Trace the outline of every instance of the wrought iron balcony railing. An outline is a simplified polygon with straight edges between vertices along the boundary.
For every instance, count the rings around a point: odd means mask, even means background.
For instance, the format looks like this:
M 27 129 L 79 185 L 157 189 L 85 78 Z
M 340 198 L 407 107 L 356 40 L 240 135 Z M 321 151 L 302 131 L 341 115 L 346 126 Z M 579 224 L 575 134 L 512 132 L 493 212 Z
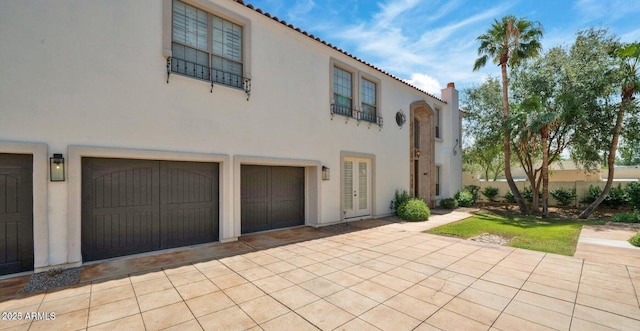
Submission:
M 251 81 L 250 79 L 237 74 L 208 67 L 208 66 L 173 57 L 167 57 L 167 84 L 169 81 L 169 77 L 171 73 L 175 73 L 203 80 L 207 81 L 211 83 L 211 91 L 212 93 L 214 83 L 228 86 L 243 89 L 247 95 L 247 100 L 249 99 L 251 88 Z

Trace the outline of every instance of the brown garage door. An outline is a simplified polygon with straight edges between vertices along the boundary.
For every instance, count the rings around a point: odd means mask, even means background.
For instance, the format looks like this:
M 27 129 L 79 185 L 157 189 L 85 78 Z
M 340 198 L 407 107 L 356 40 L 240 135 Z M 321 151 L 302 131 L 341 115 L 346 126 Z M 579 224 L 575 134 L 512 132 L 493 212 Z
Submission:
M 304 225 L 304 168 L 298 167 L 243 165 L 241 169 L 241 233 L 247 233 L 294 226 Z
M 102 259 L 182 246 L 218 241 L 218 163 L 156 161 L 145 160 L 82 158 L 82 254 L 85 261 Z
M 18 154 L 0 154 L 0 275 L 33 270 L 34 262 L 33 253 L 33 211 L 32 178 L 33 156 Z

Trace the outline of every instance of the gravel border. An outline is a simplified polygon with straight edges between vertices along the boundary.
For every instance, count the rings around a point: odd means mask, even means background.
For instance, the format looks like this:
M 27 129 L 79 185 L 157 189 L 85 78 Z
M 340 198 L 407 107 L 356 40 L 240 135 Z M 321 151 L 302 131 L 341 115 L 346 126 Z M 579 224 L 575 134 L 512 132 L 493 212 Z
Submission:
M 27 294 L 46 291 L 50 289 L 72 285 L 79 284 L 82 267 L 75 267 L 77 268 L 63 269 L 65 270 L 57 269 L 52 269 L 48 271 L 33 274 L 31 278 L 25 287 L 20 293 Z

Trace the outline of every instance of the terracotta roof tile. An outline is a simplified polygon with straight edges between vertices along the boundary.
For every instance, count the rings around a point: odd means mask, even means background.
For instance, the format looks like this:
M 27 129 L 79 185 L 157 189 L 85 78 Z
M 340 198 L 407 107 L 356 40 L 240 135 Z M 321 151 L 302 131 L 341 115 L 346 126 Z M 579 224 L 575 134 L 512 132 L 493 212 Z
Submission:
M 413 85 L 395 76 L 390 73 L 379 68 L 333 45 L 299 28 L 287 23 L 286 21 L 278 19 L 276 16 L 273 16 L 267 12 L 262 11 L 260 8 L 256 8 L 250 4 L 245 4 L 243 0 L 232 0 L 252 10 L 276 21 L 288 27 L 289 28 L 321 43 L 328 47 L 329 47 L 350 57 L 355 60 L 368 66 L 398 81 L 423 93 L 441 102 L 445 103 L 447 102 Z

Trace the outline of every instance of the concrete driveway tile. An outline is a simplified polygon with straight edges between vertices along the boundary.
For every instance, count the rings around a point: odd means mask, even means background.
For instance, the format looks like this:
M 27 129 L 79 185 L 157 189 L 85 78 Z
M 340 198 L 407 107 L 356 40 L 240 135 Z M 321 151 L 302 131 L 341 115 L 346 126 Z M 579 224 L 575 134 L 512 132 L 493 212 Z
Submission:
M 415 284 L 420 282 L 428 277 L 427 274 L 409 269 L 403 266 L 400 266 L 386 272 L 387 274 L 412 283 Z
M 269 294 L 295 285 L 295 284 L 283 277 L 279 275 L 275 275 L 270 277 L 260 279 L 253 282 L 253 284 L 260 288 L 264 292 Z
M 458 297 L 484 306 L 495 310 L 502 311 L 510 303 L 510 299 L 487 292 L 472 288 L 468 288 L 459 294 Z
M 332 330 L 337 327 L 344 324 L 354 318 L 355 316 L 336 306 L 322 299 L 316 301 L 296 310 L 296 313 L 304 318 L 314 325 L 322 330 Z
M 546 285 L 565 290 L 577 292 L 579 284 L 578 282 L 574 282 L 555 278 L 539 274 L 531 274 L 528 280 L 530 282 Z M 581 278 L 580 282 L 584 281 Z
M 348 331 L 375 330 L 381 330 L 366 322 L 359 318 L 356 318 L 342 325 L 335 329 L 333 330 L 340 331 Z
M 87 324 L 87 318 L 89 313 L 89 309 L 82 309 L 80 310 L 75 310 L 69 313 L 65 314 L 56 315 L 55 320 L 37 320 L 32 323 L 29 330 L 44 330 L 48 331 L 67 330 L 75 330 L 82 329 L 86 328 Z
M 320 297 L 325 297 L 344 289 L 345 288 L 329 280 L 322 277 L 318 277 L 299 284 L 299 286 Z
M 534 305 L 538 307 L 551 310 L 567 315 L 573 315 L 574 303 L 530 292 L 522 290 L 518 292 L 514 299 L 515 300 L 520 302 L 529 304 Z
M 359 265 L 355 265 L 348 268 L 344 269 L 344 271 L 361 278 L 365 279 L 369 279 L 382 273 L 380 272 L 370 268 Z
M 602 325 L 576 318 L 573 318 L 572 321 L 570 330 L 575 331 L 581 331 L 585 330 L 594 331 L 614 331 L 617 329 L 612 328 Z
M 155 278 L 150 280 L 139 282 L 133 283 L 133 286 L 136 296 L 139 296 L 154 292 L 161 291 L 174 288 L 173 284 L 170 281 L 168 277 L 164 276 L 163 277 Z
M 221 289 L 225 289 L 237 286 L 248 283 L 248 281 L 244 278 L 235 273 L 230 273 L 224 275 L 213 278 L 209 278 L 215 285 Z
M 292 311 L 271 297 L 266 295 L 261 297 L 244 302 L 239 305 L 241 309 L 251 317 L 256 323 L 261 324 Z
M 356 316 L 358 316 L 374 307 L 378 305 L 379 303 L 362 295 L 358 293 L 348 289 L 344 289 L 325 298 L 329 302 L 342 309 Z
M 558 330 L 566 330 L 570 328 L 571 316 L 563 314 L 559 312 L 539 307 L 518 301 L 512 301 L 503 312 L 511 315 Z
M 292 312 L 286 314 L 269 321 L 260 325 L 266 331 L 315 331 L 319 330 L 319 329 L 297 314 Z
M 219 290 L 219 288 L 213 284 L 210 280 L 206 279 L 206 280 L 199 281 L 180 286 L 176 288 L 183 300 L 187 300 L 190 299 L 207 294 L 215 292 Z
M 378 258 L 374 258 L 374 259 L 369 260 L 362 263 L 360 264 L 363 266 L 383 273 L 397 267 L 397 265 L 387 263 L 382 261 Z
M 179 302 L 183 301 L 181 297 L 175 288 L 171 288 L 160 291 L 150 293 L 143 295 L 137 297 L 138 304 L 142 313 L 143 312 L 153 309 Z
M 141 313 L 126 317 L 116 320 L 98 325 L 88 328 L 88 331 L 102 331 L 125 330 L 143 330 L 145 327 Z
M 204 280 L 207 280 L 207 277 L 198 270 L 192 267 L 194 270 L 185 271 L 181 273 L 173 274 L 169 274 L 168 277 L 172 283 L 174 287 L 176 287 L 187 284 Z
M 577 298 L 576 303 L 581 305 L 606 311 L 610 311 L 627 317 L 636 319 L 640 321 L 640 309 L 637 304 L 633 305 L 626 304 L 616 301 L 599 297 L 579 293 Z
M 184 302 L 179 302 L 174 304 L 163 306 L 159 308 L 148 311 L 142 313 L 142 317 L 144 321 L 146 330 L 158 330 L 163 329 L 181 324 L 195 318 L 187 306 Z
M 380 305 L 361 315 L 360 318 L 370 324 L 382 330 L 412 330 L 419 325 L 422 321 L 412 317 L 394 309 L 384 305 Z
M 427 323 L 436 327 L 442 330 L 488 330 L 489 326 L 469 318 L 444 309 L 441 309 L 426 320 L 426 324 Z
M 88 326 L 93 326 L 140 313 L 140 310 L 136 298 L 130 298 L 128 299 L 122 300 L 91 308 L 89 312 Z
M 266 293 L 252 283 L 246 283 L 233 287 L 223 289 L 223 292 L 237 304 L 263 296 Z
M 241 309 L 235 305 L 228 308 L 206 315 L 196 318 L 205 330 L 245 330 L 256 326 L 256 323 Z
M 438 290 L 436 290 L 420 285 L 416 285 L 402 292 L 406 294 L 426 302 L 439 306 L 443 306 L 453 298 L 454 296 L 451 295 Z
M 574 319 L 576 318 L 598 324 L 608 326 L 615 326 L 616 329 L 621 330 L 638 330 L 639 320 L 626 317 L 616 314 L 584 306 L 577 303 L 574 312 Z
M 294 269 L 280 274 L 280 276 L 295 284 L 298 284 L 315 278 L 319 276 L 317 275 L 304 269 Z
M 95 290 L 91 292 L 91 299 L 90 306 L 92 307 L 108 303 L 125 299 L 135 297 L 135 293 L 132 285 L 130 284 L 98 291 Z
M 528 281 L 522 286 L 522 290 L 524 290 L 535 293 L 548 296 L 567 301 L 571 302 L 575 302 L 576 297 L 577 293 L 573 291 L 561 289 L 547 285 L 529 281 Z
M 520 288 L 524 284 L 526 280 L 500 274 L 495 273 L 490 271 L 481 276 L 480 279 L 484 280 L 510 287 L 515 288 Z
M 480 279 L 470 285 L 470 287 L 497 295 L 507 298 L 513 298 L 519 290 L 516 288 Z
M 529 321 L 525 319 L 504 313 L 502 313 L 498 318 L 492 326 L 498 329 L 506 331 L 513 330 L 520 330 L 543 331 L 551 331 L 555 329 L 539 324 Z M 585 330 L 590 330 L 588 329 L 582 329 Z
M 313 263 L 315 264 L 308 265 L 302 268 L 305 270 L 313 273 L 319 276 L 322 276 L 336 271 L 339 270 L 333 267 L 332 267 L 326 263 Z
M 202 328 L 196 319 L 193 319 L 186 322 L 180 323 L 182 324 L 177 324 L 165 329 L 162 330 L 164 331 L 200 331 L 204 330 Z
M 363 295 L 371 299 L 381 303 L 385 301 L 398 294 L 399 292 L 386 287 L 367 280 L 357 284 L 351 287 L 350 289 Z
M 285 261 L 280 261 L 270 264 L 265 265 L 263 266 L 276 274 L 278 274 L 298 268 L 296 266 L 292 264 Z
M 325 278 L 335 283 L 344 287 L 349 287 L 361 282 L 365 280 L 364 279 L 343 271 L 335 271 L 337 272 L 322 276 Z
M 422 321 L 426 319 L 438 310 L 440 307 L 423 301 L 411 296 L 407 295 L 403 293 L 397 295 L 384 302 L 384 306 L 385 305 L 410 316 L 417 319 Z
M 424 280 L 419 283 L 420 285 L 455 296 L 456 296 L 467 288 L 467 286 L 447 280 L 446 280 L 432 276 Z
M 433 277 L 435 277 L 447 280 L 458 283 L 463 285 L 468 286 L 474 282 L 475 282 L 477 278 L 447 270 L 441 270 L 433 275 Z
M 288 307 L 290 309 L 294 310 L 304 306 L 320 299 L 321 298 L 303 288 L 299 286 L 295 285 L 273 293 L 272 292 L 271 296 Z
M 195 317 L 199 317 L 205 315 L 210 314 L 235 305 L 235 303 L 222 291 L 218 291 L 212 293 L 201 296 L 191 299 L 185 301 Z
M 453 298 L 448 304 L 444 306 L 444 309 L 448 310 L 467 317 L 486 325 L 492 325 L 493 323 L 501 313 L 500 311 L 492 309 L 482 305 L 478 304 L 459 298 Z

